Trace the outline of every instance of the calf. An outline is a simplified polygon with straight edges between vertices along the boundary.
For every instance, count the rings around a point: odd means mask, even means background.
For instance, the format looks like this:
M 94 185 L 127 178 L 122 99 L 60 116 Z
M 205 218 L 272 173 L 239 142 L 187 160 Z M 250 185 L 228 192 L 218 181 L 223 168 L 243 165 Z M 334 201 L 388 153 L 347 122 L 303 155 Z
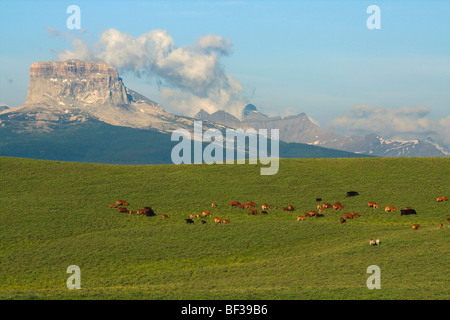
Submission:
M 169 217 L 165 214 L 163 214 L 162 217 L 162 219 L 168 219 Z
M 393 206 L 386 206 L 385 208 L 385 212 L 397 212 L 396 208 Z
M 221 223 L 222 221 L 222 219 L 218 217 L 216 217 L 214 221 L 216 223 Z
M 222 223 L 225 224 L 230 224 L 230 220 L 227 219 L 223 219 Z
M 303 216 L 297 216 L 297 221 L 304 220 L 305 217 Z
M 420 226 L 419 224 L 413 224 L 412 227 L 413 230 L 417 230 Z
M 439 225 L 439 229 L 442 229 L 443 228 L 443 224 L 441 222 Z

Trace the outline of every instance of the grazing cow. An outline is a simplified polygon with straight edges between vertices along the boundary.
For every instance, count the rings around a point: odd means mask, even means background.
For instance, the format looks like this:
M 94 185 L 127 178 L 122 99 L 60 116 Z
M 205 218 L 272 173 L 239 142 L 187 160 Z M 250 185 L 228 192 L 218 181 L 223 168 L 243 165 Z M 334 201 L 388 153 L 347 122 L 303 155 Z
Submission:
M 321 202 L 322 200 L 322 198 L 316 198 L 316 202 Z
M 294 207 L 291 205 L 290 204 L 287 208 L 287 211 L 294 211 Z
M 262 206 L 262 210 L 270 210 L 270 206 L 267 204 L 263 204 Z
M 339 202 L 338 202 L 332 206 L 333 210 L 340 210 L 344 209 L 344 206 Z
M 355 191 L 350 191 L 348 192 L 347 193 L 347 197 L 355 196 L 359 195 L 359 193 Z
M 310 213 L 304 213 L 304 215 L 302 216 L 306 217 L 310 217 Z
M 190 219 L 195 219 L 196 215 L 194 214 L 190 214 Z
M 342 216 L 340 219 L 341 224 L 342 223 L 346 223 L 346 218 L 345 220 Z
M 333 208 L 332 204 L 328 203 L 324 203 L 323 206 L 323 208 L 328 209 L 329 208 Z
M 442 229 L 443 228 L 443 224 L 441 222 L 439 225 L 439 229 Z
M 236 201 L 230 201 L 230 207 L 236 206 L 237 208 L 240 204 L 240 202 Z
M 144 207 L 144 215 L 147 216 L 154 216 L 156 215 L 151 207 Z
M 324 212 L 327 211 L 323 208 L 319 208 L 319 212 Z
M 191 219 L 185 219 L 187 225 L 188 224 L 194 224 L 194 221 Z
M 450 218 L 446 218 L 446 221 L 449 222 L 450 222 Z
M 124 207 L 119 207 L 118 210 L 118 212 L 124 213 L 128 213 L 128 209 Z
M 417 214 L 415 210 L 410 208 L 411 209 L 405 209 L 407 208 L 401 210 L 401 215 L 406 215 Z
M 213 202 L 211 205 L 211 207 L 217 207 L 217 204 Z
M 288 208 L 286 207 L 282 207 L 283 212 L 284 211 L 288 211 Z
M 250 201 L 246 203 L 246 206 L 248 206 L 248 208 L 254 208 L 252 207 L 256 208 L 257 206 L 257 204 L 253 202 Z
M 397 212 L 396 208 L 393 206 L 386 206 L 385 208 L 385 212 Z
M 325 216 L 322 214 L 316 214 L 315 216 L 316 218 L 323 217 Z
M 344 213 L 344 216 L 342 217 L 349 219 L 353 219 L 353 215 L 350 213 Z
M 210 215 L 212 214 L 208 211 L 205 211 L 202 213 L 203 217 L 209 216 L 208 217 L 212 216 Z
M 374 246 L 376 244 L 375 240 L 371 239 L 369 241 L 370 246 Z
M 162 219 L 168 219 L 169 218 L 168 215 L 164 214 L 162 214 Z
M 297 221 L 304 220 L 305 217 L 303 216 L 297 216 Z
M 222 223 L 225 224 L 230 224 L 230 220 L 227 219 L 223 219 Z
M 259 215 L 259 212 L 255 209 L 249 209 L 248 214 L 251 215 Z
M 420 226 L 419 224 L 413 224 L 412 227 L 413 230 L 417 230 Z
M 122 205 L 127 206 L 129 205 L 126 201 L 122 200 L 116 200 L 116 204 L 118 205 Z
M 352 213 L 352 218 L 356 218 L 360 216 L 360 214 L 358 213 Z
M 134 214 L 134 212 L 135 211 L 131 210 L 129 212 L 130 215 Z
M 268 212 L 264 210 L 260 213 L 263 214 L 268 214 Z
M 439 202 L 448 201 L 448 197 L 440 196 L 438 197 L 437 197 L 436 201 Z
M 202 225 L 203 224 L 204 224 L 208 223 L 204 220 L 201 220 Z
M 109 208 L 117 208 L 117 205 L 111 204 L 110 203 Z
M 138 209 L 136 213 L 138 215 L 143 215 L 145 212 L 145 210 L 143 209 Z
M 321 204 L 318 204 L 317 206 L 317 210 L 318 208 L 319 210 L 323 208 Z
M 310 211 L 309 214 L 311 217 L 315 216 L 319 213 L 316 211 Z
M 214 221 L 216 223 L 221 223 L 222 221 L 222 219 L 218 217 L 216 217 Z
M 380 206 L 375 202 L 372 201 L 368 202 L 368 207 L 371 207 L 375 209 L 380 208 Z

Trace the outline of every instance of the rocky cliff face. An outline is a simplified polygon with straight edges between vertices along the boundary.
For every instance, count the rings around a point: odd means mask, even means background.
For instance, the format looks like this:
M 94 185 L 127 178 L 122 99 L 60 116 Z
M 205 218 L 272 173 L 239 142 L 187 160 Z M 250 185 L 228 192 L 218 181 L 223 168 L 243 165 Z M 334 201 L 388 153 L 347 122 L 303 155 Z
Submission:
M 101 105 L 105 104 L 124 105 L 129 104 L 131 100 L 123 83 L 116 70 L 105 63 L 87 62 L 76 60 L 69 60 L 61 62 L 36 62 L 31 65 L 30 70 L 30 79 L 27 97 L 25 104 L 49 103 L 56 102 L 60 105 L 64 105 L 68 107 L 77 107 L 89 105 Z
M 193 129 L 193 119 L 176 115 L 165 111 L 162 106 L 134 91 L 126 88 L 116 69 L 103 62 L 88 62 L 77 60 L 68 60 L 57 62 L 36 62 L 31 65 L 29 86 L 25 103 L 21 106 L 0 111 L 0 126 L 10 126 L 20 128 L 20 131 L 51 131 L 53 127 L 70 122 L 83 122 L 92 119 L 98 120 L 112 125 L 146 129 L 155 129 L 161 131 L 171 131 L 181 128 Z

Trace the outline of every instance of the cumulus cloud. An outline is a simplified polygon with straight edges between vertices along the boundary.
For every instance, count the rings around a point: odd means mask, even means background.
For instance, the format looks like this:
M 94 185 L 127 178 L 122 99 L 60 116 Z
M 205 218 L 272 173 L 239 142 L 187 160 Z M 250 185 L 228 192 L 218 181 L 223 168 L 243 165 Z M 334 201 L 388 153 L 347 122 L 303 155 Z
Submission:
M 332 126 L 348 134 L 366 134 L 375 132 L 387 138 L 414 139 L 423 139 L 430 137 L 436 141 L 450 146 L 450 116 L 440 119 L 435 119 L 430 117 L 431 109 L 425 106 L 407 107 L 406 106 L 393 109 L 379 106 L 358 105 L 351 108 L 349 112 L 328 123 Z
M 58 58 L 62 60 L 74 58 L 95 61 L 103 61 L 113 66 L 121 72 L 132 72 L 139 76 L 155 77 L 161 90 L 161 96 L 168 101 L 170 109 L 189 115 L 193 115 L 202 108 L 209 112 L 214 112 L 223 109 L 239 117 L 246 101 L 243 95 L 243 87 L 241 83 L 226 73 L 220 63 L 220 58 L 231 54 L 232 42 L 220 36 L 208 34 L 198 39 L 194 45 L 177 47 L 173 39 L 167 31 L 158 29 L 152 30 L 137 37 L 127 34 L 116 29 L 110 29 L 102 33 L 98 43 L 90 47 L 77 38 L 73 42 L 73 50 L 66 50 L 60 53 Z

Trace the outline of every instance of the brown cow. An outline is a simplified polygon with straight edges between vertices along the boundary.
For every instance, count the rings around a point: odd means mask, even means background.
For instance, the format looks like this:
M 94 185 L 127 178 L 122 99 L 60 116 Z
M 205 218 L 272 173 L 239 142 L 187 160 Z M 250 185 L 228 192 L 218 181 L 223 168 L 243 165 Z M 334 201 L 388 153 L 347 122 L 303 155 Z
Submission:
M 288 205 L 288 206 L 287 210 L 290 211 L 294 211 L 294 207 L 292 205 Z
M 310 211 L 309 214 L 311 217 L 315 216 L 319 213 L 316 211 Z
M 446 221 L 449 222 L 450 222 L 450 218 L 446 218 Z
M 419 224 L 413 224 L 412 227 L 413 230 L 417 230 L 420 226 Z
M 396 208 L 393 206 L 386 206 L 385 208 L 385 212 L 397 212 Z
M 255 209 L 257 207 L 256 203 L 250 201 L 246 203 L 246 207 L 247 206 L 250 208 L 254 207 Z
M 216 223 L 221 223 L 222 221 L 222 219 L 218 217 L 216 217 L 214 221 Z
M 320 208 L 319 211 L 320 212 L 324 212 L 327 211 L 323 208 Z
M 118 205 L 111 204 L 110 203 L 109 208 L 117 208 Z
M 318 208 L 319 210 L 323 208 L 324 207 L 320 204 L 318 204 L 317 206 L 317 210 Z
M 288 208 L 286 207 L 282 207 L 283 212 L 284 211 L 288 211 Z
M 442 229 L 443 228 L 443 224 L 441 222 L 439 225 L 439 229 Z
M 248 214 L 251 215 L 259 215 L 259 212 L 255 209 L 249 209 Z
M 371 239 L 369 241 L 370 246 L 374 246 L 376 244 L 375 240 Z
M 270 210 L 270 206 L 267 204 L 263 204 L 262 206 L 262 210 Z
M 116 204 L 118 205 L 122 205 L 127 206 L 129 205 L 128 202 L 127 202 L 123 200 L 116 200 Z
M 211 205 L 211 207 L 217 207 L 217 204 L 213 202 Z
M 118 212 L 124 213 L 128 213 L 128 209 L 124 207 L 119 207 L 118 210 Z
M 297 221 L 304 220 L 305 217 L 303 216 L 297 216 Z
M 438 197 L 437 197 L 436 201 L 439 202 L 448 201 L 448 197 L 440 196 Z
M 190 214 L 190 219 L 192 219 L 196 218 L 196 215 L 194 214 Z
M 349 219 L 353 219 L 353 215 L 350 213 L 344 213 L 343 217 Z
M 344 209 L 344 206 L 339 202 L 338 202 L 332 206 L 333 210 L 340 210 Z
M 132 211 L 131 209 L 129 212 L 130 215 L 133 215 L 134 213 L 133 209 Z
M 345 219 L 341 217 L 340 220 L 341 223 L 346 223 L 346 219 Z
M 311 216 L 310 213 L 304 213 L 304 215 L 302 216 L 306 217 L 310 217 Z
M 240 205 L 240 202 L 238 201 L 230 201 L 230 207 L 236 206 L 236 207 Z
M 375 208 L 379 208 L 380 207 L 376 202 L 372 201 L 368 202 L 368 207 L 371 207 L 375 209 Z
M 333 208 L 332 204 L 328 203 L 324 203 L 323 206 L 323 208 L 328 209 L 329 208 Z
M 222 223 L 225 224 L 230 224 L 230 220 L 227 219 L 223 219 Z
M 202 213 L 203 217 L 209 216 L 210 218 L 211 214 L 209 211 L 205 211 Z
M 168 219 L 169 218 L 168 215 L 164 214 L 162 214 L 162 219 Z
M 143 215 L 145 212 L 145 210 L 143 209 L 138 209 L 136 213 L 138 215 Z
M 360 214 L 358 213 L 352 213 L 352 218 L 356 218 L 360 216 Z

